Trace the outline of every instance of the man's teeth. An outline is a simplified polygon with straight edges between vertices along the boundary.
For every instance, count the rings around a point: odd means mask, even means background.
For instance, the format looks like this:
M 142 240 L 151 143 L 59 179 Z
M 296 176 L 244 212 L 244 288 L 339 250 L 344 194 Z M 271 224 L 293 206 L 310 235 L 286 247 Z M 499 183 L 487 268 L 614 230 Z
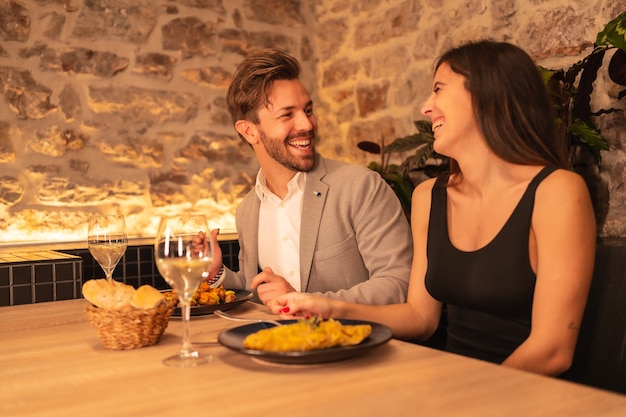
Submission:
M 311 141 L 308 139 L 303 139 L 299 140 L 294 140 L 288 143 L 292 146 L 302 147 L 306 147 L 310 145 Z
M 443 121 L 441 119 L 440 121 L 434 122 L 432 125 L 432 131 L 434 132 L 443 125 Z

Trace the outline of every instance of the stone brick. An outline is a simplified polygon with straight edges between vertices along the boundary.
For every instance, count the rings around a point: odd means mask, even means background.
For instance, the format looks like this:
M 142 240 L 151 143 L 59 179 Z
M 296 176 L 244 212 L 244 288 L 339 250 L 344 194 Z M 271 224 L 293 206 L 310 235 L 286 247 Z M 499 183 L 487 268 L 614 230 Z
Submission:
M 354 47 L 358 50 L 373 45 L 379 44 L 394 38 L 402 36 L 411 31 L 415 30 L 415 24 L 420 20 L 421 10 L 419 3 L 411 0 L 407 0 L 401 4 L 386 11 L 380 16 L 373 16 L 372 18 L 358 24 L 355 29 L 354 40 Z
M 301 12 L 303 0 L 244 0 L 243 10 L 247 18 L 254 21 L 270 24 L 278 24 L 285 25 L 289 27 L 297 27 L 305 24 L 305 19 Z
M 0 122 L 0 163 L 5 163 L 9 162 L 14 161 L 16 156 L 13 144 L 11 140 L 10 133 L 10 125 L 6 122 Z
M 53 175 L 58 175 L 62 169 L 57 165 L 32 165 L 27 168 L 28 174 L 41 174 L 42 176 Z
M 85 144 L 85 140 L 82 134 L 73 131 L 69 129 L 63 129 L 55 124 L 44 129 L 37 130 L 33 136 L 27 140 L 26 144 L 28 148 L 40 154 L 56 157 L 63 156 L 68 151 L 77 151 L 83 148 Z
M 70 72 L 81 74 L 89 74 L 97 77 L 110 78 L 127 68 L 129 64 L 129 59 L 110 52 L 95 51 L 87 48 L 71 48 L 59 51 L 49 48 L 47 48 L 42 55 L 40 66 L 42 70 Z
M 40 55 L 44 52 L 47 47 L 47 43 L 40 41 L 36 41 L 33 46 L 22 48 L 20 48 L 19 53 L 19 57 L 25 59 L 31 58 L 31 57 Z
M 587 30 L 593 23 L 594 18 L 576 10 L 571 6 L 561 6 L 544 12 L 542 19 L 533 19 L 521 28 L 520 42 L 527 46 L 525 50 L 536 59 L 540 59 L 550 56 L 558 55 L 573 56 L 578 55 L 587 48 L 591 47 L 596 34 Z M 552 33 L 556 36 L 545 36 Z
M 163 165 L 164 157 L 164 149 L 162 144 L 155 141 L 149 141 L 140 137 L 129 134 L 125 132 L 117 132 L 117 134 L 100 138 L 92 143 L 108 160 L 124 165 L 139 168 L 146 168 L 159 167 Z
M 171 80 L 173 76 L 173 71 L 178 60 L 172 56 L 160 53 L 146 53 L 144 54 L 138 54 L 135 59 L 135 64 L 132 71 L 135 74 L 158 79 Z
M 11 0 L 5 0 L 0 3 L 0 35 L 4 41 L 9 41 L 26 42 L 29 38 L 30 33 L 31 19 L 27 9 L 18 2 Z
M 7 176 L 2 176 L 0 179 L 0 205 L 7 205 L 11 206 L 17 203 L 23 198 L 24 190 L 18 179 L 13 177 Z
M 177 2 L 186 6 L 193 7 L 201 9 L 208 9 L 215 13 L 222 14 L 226 13 L 222 0 L 178 0 Z
M 65 16 L 55 12 L 52 12 L 45 16 L 48 20 L 48 25 L 43 34 L 48 39 L 54 40 L 58 40 L 60 37 L 65 24 L 66 18 Z
M 0 81 L 4 97 L 8 104 L 10 109 L 16 113 L 19 119 L 40 119 L 45 117 L 52 112 L 56 110 L 56 106 L 50 103 L 51 90 L 45 86 L 37 83 L 33 78 L 30 71 L 17 69 L 12 67 L 0 66 Z
M 218 50 L 217 41 L 214 24 L 204 22 L 195 17 L 176 18 L 162 27 L 162 46 L 164 50 L 171 50 L 180 51 L 184 59 L 190 58 L 196 56 L 205 57 L 216 54 Z
M 180 155 L 190 159 L 206 158 L 208 162 L 220 162 L 226 164 L 247 164 L 250 160 L 252 156 L 248 146 L 242 142 L 239 138 L 233 135 L 224 135 L 209 131 L 199 131 L 194 134 L 187 145 L 180 149 Z
M 73 29 L 72 36 L 82 40 L 109 39 L 115 39 L 139 44 L 146 42 L 157 22 L 159 14 L 157 6 L 152 0 L 85 0 Z
M 74 88 L 68 83 L 63 89 L 59 95 L 59 106 L 65 117 L 66 121 L 72 121 L 79 112 L 81 108 L 81 104 L 80 99 Z
M 244 30 L 231 28 L 218 31 L 218 37 L 224 52 L 236 53 L 244 56 L 255 49 L 260 49 L 269 47 L 273 47 L 291 53 L 295 53 L 294 49 L 296 43 L 294 39 L 285 35 L 271 32 L 260 32 L 250 33 Z
M 186 122 L 195 117 L 198 110 L 198 97 L 189 93 L 179 93 L 171 91 L 161 91 L 132 87 L 124 87 L 120 85 L 112 88 L 89 86 L 89 108 L 96 113 L 104 113 L 116 115 L 126 122 L 131 121 L 136 124 L 148 124 L 172 122 Z
M 384 138 L 386 143 L 390 143 L 395 138 L 400 136 L 398 131 L 395 128 L 394 120 L 389 117 L 385 117 L 375 120 L 369 120 L 356 124 L 352 124 L 348 133 L 348 147 L 351 149 L 357 149 L 356 144 L 361 141 L 370 141 L 381 144 L 382 137 Z M 369 155 L 367 158 L 372 159 Z
M 384 109 L 387 103 L 387 95 L 389 88 L 389 82 L 385 81 L 380 84 L 372 85 L 364 85 L 358 86 L 356 94 L 357 98 L 357 103 L 360 117 L 365 117 L 374 112 Z
M 344 43 L 349 29 L 347 18 L 343 17 L 336 19 L 331 19 L 327 21 L 319 23 L 319 32 L 317 36 L 318 47 L 319 49 L 319 54 L 327 59 L 329 57 L 335 54 Z
M 411 55 L 406 46 L 403 45 L 374 52 L 368 60 L 368 68 L 365 72 L 367 76 L 373 79 L 380 79 L 382 78 L 392 80 L 395 76 L 397 74 L 398 68 L 408 68 L 411 60 Z
M 87 172 L 89 168 L 89 162 L 85 160 L 79 159 L 70 159 L 69 166 L 70 170 L 76 171 L 83 174 L 87 173 Z
M 199 85 L 222 88 L 228 88 L 232 80 L 232 74 L 220 67 L 215 66 L 213 67 L 208 67 L 197 69 L 189 69 L 181 72 L 182 77 Z
M 37 191 L 36 197 L 38 202 L 42 204 L 63 204 L 72 207 L 79 207 L 91 204 L 111 203 L 117 199 L 122 199 L 145 195 L 145 184 L 128 180 L 117 180 L 96 182 L 92 184 L 83 184 L 77 183 L 66 177 L 49 176 L 45 178 L 41 183 Z
M 324 70 L 322 84 L 323 87 L 330 87 L 335 86 L 355 77 L 360 68 L 360 64 L 345 58 L 333 63 L 329 67 Z

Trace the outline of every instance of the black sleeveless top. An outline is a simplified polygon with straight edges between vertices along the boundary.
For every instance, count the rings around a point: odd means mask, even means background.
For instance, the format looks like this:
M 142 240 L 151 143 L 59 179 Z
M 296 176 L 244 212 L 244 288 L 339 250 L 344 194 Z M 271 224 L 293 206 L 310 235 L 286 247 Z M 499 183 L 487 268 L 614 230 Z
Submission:
M 529 238 L 536 188 L 541 181 L 557 168 L 545 166 L 531 181 L 510 217 L 494 239 L 485 246 L 475 251 L 467 252 L 456 249 L 450 242 L 447 223 L 447 187 L 433 186 L 428 236 L 427 252 L 428 264 L 425 280 L 426 289 L 433 297 L 447 306 L 447 335 L 446 350 L 492 362 L 501 363 L 527 338 L 530 332 L 532 306 L 536 277 L 531 267 L 529 253 Z

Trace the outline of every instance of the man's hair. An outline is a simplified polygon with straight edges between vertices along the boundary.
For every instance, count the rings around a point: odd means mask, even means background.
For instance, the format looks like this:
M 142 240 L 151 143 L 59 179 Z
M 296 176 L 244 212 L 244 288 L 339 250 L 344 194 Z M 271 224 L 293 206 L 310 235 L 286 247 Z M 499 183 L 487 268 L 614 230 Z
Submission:
M 253 52 L 242 61 L 237 68 L 227 93 L 227 103 L 228 109 L 234 124 L 239 120 L 247 120 L 255 123 L 259 123 L 258 111 L 261 106 L 268 104 L 268 92 L 275 80 L 291 80 L 298 79 L 300 72 L 300 66 L 297 60 L 286 53 L 275 49 L 270 48 Z
M 483 40 L 468 43 L 448 51 L 438 59 L 436 68 L 446 62 L 452 70 L 465 78 L 465 85 L 471 96 L 477 125 L 493 152 L 501 158 L 512 163 L 526 165 L 550 165 L 563 168 L 567 166 L 567 144 L 556 133 L 556 120 L 546 88 L 538 69 L 528 54 L 520 48 L 509 43 Z M 452 160 L 451 173 L 458 172 L 458 167 Z

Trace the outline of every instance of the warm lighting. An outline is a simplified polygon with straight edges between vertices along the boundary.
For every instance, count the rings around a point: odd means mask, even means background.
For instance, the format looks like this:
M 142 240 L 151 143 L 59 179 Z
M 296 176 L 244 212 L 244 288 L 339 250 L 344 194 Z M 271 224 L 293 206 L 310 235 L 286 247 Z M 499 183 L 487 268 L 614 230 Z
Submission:
M 20 212 L 2 216 L 6 219 L 12 219 L 5 225 L 0 242 L 0 249 L 10 249 L 44 245 L 59 248 L 64 246 L 75 247 L 86 247 L 87 237 L 88 219 L 91 212 L 83 211 L 58 211 L 54 212 L 46 211 L 25 210 Z M 145 239 L 152 239 L 156 234 L 161 216 L 184 212 L 188 213 L 195 212 L 205 214 L 211 229 L 219 228 L 222 235 L 236 232 L 234 212 L 241 199 L 226 202 L 222 201 L 219 205 L 212 201 L 198 201 L 192 209 L 191 204 L 184 204 L 172 205 L 143 211 L 130 206 L 113 210 L 97 210 L 102 213 L 123 213 L 126 220 L 129 241 Z

